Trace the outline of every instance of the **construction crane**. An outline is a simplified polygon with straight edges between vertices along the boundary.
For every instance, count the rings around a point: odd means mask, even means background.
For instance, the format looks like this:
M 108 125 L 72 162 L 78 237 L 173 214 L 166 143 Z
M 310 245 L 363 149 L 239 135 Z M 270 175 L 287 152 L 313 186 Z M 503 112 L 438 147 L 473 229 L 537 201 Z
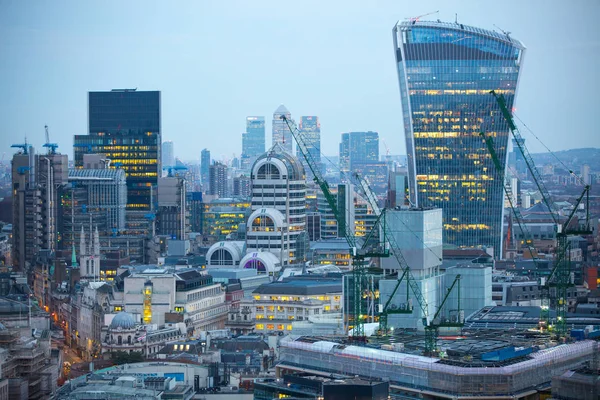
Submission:
M 324 178 L 321 171 L 313 155 L 309 150 L 295 123 L 284 115 L 279 116 L 284 120 L 297 144 L 297 145 L 313 175 L 315 183 L 319 186 L 338 224 L 338 229 L 342 231 L 343 235 L 349 246 L 353 264 L 352 275 L 353 282 L 352 287 L 352 292 L 353 308 L 348 315 L 353 324 L 352 335 L 352 339 L 356 341 L 365 341 L 364 324 L 362 310 L 362 305 L 363 285 L 365 277 L 365 259 L 371 257 L 386 257 L 390 254 L 384 246 L 378 246 L 368 247 L 369 240 L 365 240 L 360 247 L 355 236 L 348 225 L 347 225 L 327 182 Z
M 464 324 L 464 320 L 461 315 L 460 294 L 460 285 L 461 275 L 459 274 L 455 276 L 455 277 L 451 285 L 447 290 L 445 295 L 436 312 L 430 322 L 425 327 L 425 355 L 433 355 L 437 353 L 437 343 L 440 327 L 457 327 L 461 328 Z M 450 318 L 441 320 L 440 315 L 455 286 L 457 289 L 457 313 L 455 319 Z
M 460 317 L 460 275 L 457 275 L 432 319 L 429 318 L 429 308 L 426 300 L 419 286 L 411 273 L 410 267 L 403 255 L 393 233 L 388 223 L 382 224 L 384 232 L 384 238 L 388 241 L 390 252 L 396 259 L 400 268 L 397 281 L 389 298 L 380 311 L 379 320 L 380 326 L 379 330 L 382 335 L 388 335 L 388 316 L 394 314 L 409 314 L 413 312 L 413 307 L 410 301 L 410 293 L 412 293 L 416 299 L 422 312 L 422 321 L 425 331 L 425 355 L 432 355 L 437 353 L 437 347 L 438 327 L 445 326 L 462 326 L 463 322 Z M 436 322 L 451 292 L 458 283 L 458 307 L 459 317 L 457 317 L 456 322 L 445 322 L 442 324 Z M 382 216 L 386 213 L 386 209 L 382 209 L 378 206 L 375 195 L 365 177 L 354 174 L 354 177 L 359 184 L 367 201 L 370 205 L 376 215 Z M 399 307 L 391 302 L 404 279 L 407 284 L 405 307 Z
M 28 142 L 27 144 L 27 140 L 25 137 L 25 143 L 21 144 L 15 144 L 11 145 L 11 148 L 18 148 L 22 149 L 22 153 L 24 154 L 28 154 L 29 146 Z
M 388 241 L 390 252 L 396 259 L 400 268 L 401 274 L 399 274 L 397 282 L 389 299 L 380 312 L 380 330 L 383 334 L 387 334 L 387 318 L 388 314 L 394 314 L 413 313 L 413 308 L 409 301 L 409 296 L 411 291 L 415 296 L 423 313 L 423 325 L 427 326 L 428 310 L 427 303 L 413 277 L 408 264 L 402 254 L 392 232 L 389 231 L 389 224 L 382 224 L 384 231 L 384 238 Z M 376 197 L 369 184 L 366 178 L 359 176 L 359 174 L 354 174 L 354 178 L 358 183 L 367 201 L 375 214 L 381 218 L 385 214 L 386 210 L 379 207 Z M 407 290 L 407 300 L 406 307 L 392 307 L 391 301 L 405 277 L 410 290 Z
M 432 12 L 431 12 L 415 17 L 405 18 L 405 19 L 410 21 L 413 25 L 414 24 L 420 19 L 427 16 L 432 15 L 439 13 L 439 10 L 436 11 Z
M 567 332 L 566 317 L 568 309 L 567 298 L 567 289 L 572 286 L 570 270 L 570 254 L 568 235 L 582 235 L 591 234 L 589 219 L 589 185 L 585 185 L 581 194 L 577 199 L 572 210 L 562 224 L 556 213 L 556 209 L 530 154 L 508 108 L 504 97 L 493 90 L 489 93 L 494 96 L 498 104 L 518 147 L 531 174 L 534 182 L 554 222 L 557 240 L 555 254 L 554 265 L 547 278 L 541 280 L 541 302 L 540 329 L 554 330 L 559 338 L 565 337 Z M 571 226 L 577 210 L 585 197 L 586 201 L 586 217 L 583 226 L 577 223 L 575 227 Z M 554 304 L 556 311 L 556 322 L 552 325 L 549 311 L 551 304 L 551 294 L 555 298 Z M 555 288 L 555 293 L 551 293 L 551 288 Z
M 56 149 L 58 148 L 58 144 L 56 143 L 52 143 L 50 142 L 48 126 L 49 125 L 45 125 L 45 136 L 46 142 L 42 146 L 48 148 L 48 154 L 56 154 Z

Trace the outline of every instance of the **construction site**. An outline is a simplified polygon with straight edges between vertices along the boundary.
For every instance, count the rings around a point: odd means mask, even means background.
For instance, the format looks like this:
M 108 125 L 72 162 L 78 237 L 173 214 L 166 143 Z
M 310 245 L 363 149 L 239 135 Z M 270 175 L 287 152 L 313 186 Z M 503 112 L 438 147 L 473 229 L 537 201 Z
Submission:
M 356 378 L 389 382 L 390 397 L 405 399 L 540 399 L 540 394 L 549 395 L 554 385 L 554 394 L 578 382 L 570 376 L 587 376 L 582 369 L 592 374 L 591 384 L 582 389 L 587 394 L 575 398 L 598 398 L 598 365 L 600 332 L 595 325 L 580 326 L 568 320 L 567 289 L 572 286 L 569 236 L 591 233 L 589 211 L 589 185 L 583 185 L 582 191 L 568 215 L 558 214 L 516 126 L 504 95 L 493 90 L 481 93 L 492 97 L 508 132 L 514 137 L 532 178 L 555 224 L 556 239 L 553 264 L 547 275 L 539 281 L 541 306 L 529 326 L 517 323 L 522 317 L 518 311 L 500 313 L 514 325 L 465 324 L 465 316 L 485 316 L 490 312 L 492 263 L 475 266 L 474 260 L 444 268 L 442 264 L 442 221 L 440 209 L 412 207 L 382 209 L 368 182 L 356 174 L 347 178 L 356 185 L 378 219 L 371 232 L 360 242 L 344 223 L 343 210 L 339 210 L 327 183 L 293 121 L 282 116 L 338 223 L 351 251 L 353 269 L 344 286 L 344 325 L 349 333 L 346 337 L 289 336 L 280 341 L 278 377 L 301 374 L 340 379 Z M 511 242 L 522 252 L 530 254 L 536 263 L 537 257 L 530 234 L 521 226 L 523 218 L 511 198 L 510 186 L 505 181 L 505 165 L 494 135 L 481 132 L 480 137 L 490 170 L 510 204 L 510 220 L 521 227 L 524 240 Z M 378 291 L 379 310 L 376 317 L 370 319 L 364 300 L 372 297 L 366 282 L 374 259 L 383 272 Z M 411 24 L 402 24 L 404 30 Z M 564 376 L 566 370 L 572 375 Z
M 364 379 L 388 381 L 390 386 L 390 394 L 393 398 L 448 399 L 537 399 L 540 393 L 549 391 L 553 377 L 575 369 L 586 363 L 593 363 L 598 356 L 598 341 L 588 340 L 560 344 L 543 335 L 521 331 L 474 330 L 462 332 L 459 336 L 438 337 L 438 344 L 440 351 L 437 356 L 424 356 L 425 342 L 424 336 L 402 332 L 386 338 L 383 342 L 375 338 L 362 346 L 350 344 L 346 339 L 335 340 L 331 337 L 286 337 L 280 344 L 280 361 L 276 368 L 278 376 L 290 374 L 308 374 L 327 377 L 334 375 L 341 379 L 356 376 Z

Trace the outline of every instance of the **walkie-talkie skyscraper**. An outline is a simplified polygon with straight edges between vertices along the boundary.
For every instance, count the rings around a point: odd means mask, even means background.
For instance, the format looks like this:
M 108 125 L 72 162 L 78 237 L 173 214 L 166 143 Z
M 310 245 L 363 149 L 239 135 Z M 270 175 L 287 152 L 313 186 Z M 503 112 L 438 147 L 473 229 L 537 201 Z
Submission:
M 419 21 L 415 19 L 399 23 L 393 29 L 394 47 L 397 63 L 408 163 L 410 200 L 415 206 L 443 208 L 444 242 L 461 247 L 493 247 L 495 256 L 501 256 L 503 216 L 503 182 L 495 168 L 486 145 L 480 136 L 480 132 L 492 137 L 498 157 L 506 164 L 509 130 L 494 97 L 488 92 L 494 90 L 504 96 L 509 108 L 513 108 L 525 49 L 522 43 L 506 34 L 454 23 Z

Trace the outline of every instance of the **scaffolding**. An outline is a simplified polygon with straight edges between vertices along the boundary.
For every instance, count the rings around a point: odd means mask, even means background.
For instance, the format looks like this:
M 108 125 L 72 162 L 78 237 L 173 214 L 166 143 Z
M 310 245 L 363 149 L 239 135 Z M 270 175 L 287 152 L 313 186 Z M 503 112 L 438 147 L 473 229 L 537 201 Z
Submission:
M 487 396 L 491 398 L 509 395 L 518 395 L 542 387 L 548 387 L 553 376 L 560 375 L 566 370 L 573 369 L 592 358 L 595 341 L 583 341 L 570 344 L 564 344 L 537 351 L 526 358 L 518 359 L 512 364 L 500 366 L 473 367 L 442 364 L 440 359 L 367 347 L 352 346 L 313 338 L 300 337 L 296 339 L 284 338 L 281 343 L 279 369 L 308 370 L 326 375 L 332 374 L 389 380 L 390 384 L 408 391 L 429 391 L 441 396 Z

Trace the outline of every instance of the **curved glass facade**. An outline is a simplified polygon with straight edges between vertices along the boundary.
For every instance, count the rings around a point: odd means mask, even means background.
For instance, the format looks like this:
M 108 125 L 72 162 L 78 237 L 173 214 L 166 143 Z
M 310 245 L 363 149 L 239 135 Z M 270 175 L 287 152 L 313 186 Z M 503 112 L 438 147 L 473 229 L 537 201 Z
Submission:
M 493 90 L 504 95 L 509 108 L 513 108 L 524 51 L 524 45 L 504 34 L 453 23 L 408 21 L 397 24 L 393 30 L 408 160 L 410 202 L 419 207 L 438 207 L 443 209 L 444 242 L 462 247 L 493 247 L 496 257 L 502 253 L 503 183 L 497 172 L 485 143 L 480 136 L 480 131 L 492 137 L 498 157 L 506 163 L 509 130 L 495 99 L 489 92 Z

